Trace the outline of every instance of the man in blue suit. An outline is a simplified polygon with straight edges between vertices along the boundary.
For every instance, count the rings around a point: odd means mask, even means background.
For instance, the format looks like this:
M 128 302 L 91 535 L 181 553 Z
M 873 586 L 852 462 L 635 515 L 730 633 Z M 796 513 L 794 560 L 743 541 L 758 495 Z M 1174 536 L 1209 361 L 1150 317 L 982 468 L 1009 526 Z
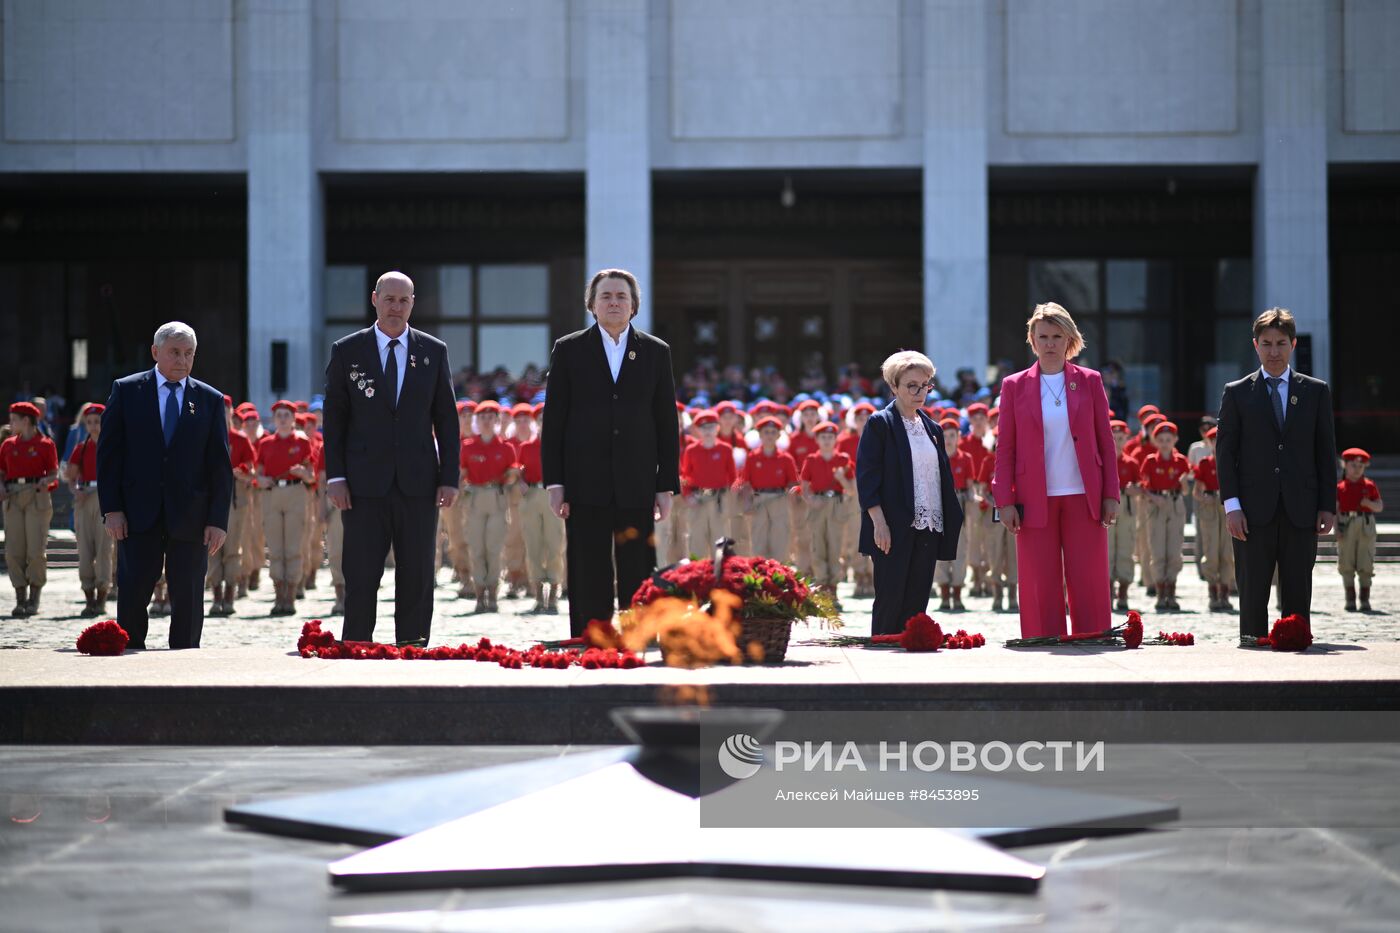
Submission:
M 208 556 L 215 554 L 225 541 L 233 484 L 222 392 L 190 377 L 197 343 L 194 330 L 182 322 L 169 322 L 156 329 L 152 350 L 154 368 L 115 381 L 104 412 L 97 453 L 99 502 L 108 534 L 118 541 L 118 622 L 130 635 L 129 649 L 144 649 L 148 626 L 147 605 L 164 568 L 171 605 L 170 649 L 199 648 L 204 609 L 203 595 Z

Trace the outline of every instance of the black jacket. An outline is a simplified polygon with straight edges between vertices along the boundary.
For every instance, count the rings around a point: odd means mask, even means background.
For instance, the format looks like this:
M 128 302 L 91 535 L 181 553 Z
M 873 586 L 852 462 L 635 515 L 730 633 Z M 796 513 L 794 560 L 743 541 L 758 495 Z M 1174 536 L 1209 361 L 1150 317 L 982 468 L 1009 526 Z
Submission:
M 641 509 L 650 507 L 657 491 L 679 492 L 678 420 L 669 346 L 662 340 L 631 327 L 617 382 L 613 382 L 597 323 L 584 330 L 561 337 L 554 345 L 549 368 L 541 450 L 543 479 L 546 485 L 562 484 L 569 504 Z
M 1281 495 L 1289 521 L 1296 527 L 1313 527 L 1319 511 L 1336 512 L 1336 453 L 1330 389 L 1325 382 L 1293 371 L 1286 387 L 1284 430 L 1279 430 L 1266 384 L 1258 371 L 1226 385 L 1221 401 L 1216 447 L 1217 468 L 1222 501 L 1238 497 L 1251 527 L 1272 521 Z
M 860 514 L 859 552 L 868 555 L 876 555 L 873 533 L 873 522 L 868 513 L 869 508 L 880 505 L 891 533 L 892 552 L 902 538 L 911 532 L 914 514 L 913 467 L 910 443 L 895 402 L 891 401 L 886 407 L 870 416 L 861 437 L 857 451 L 856 469 Z M 936 558 L 940 560 L 956 560 L 959 537 L 964 518 L 957 496 L 941 430 L 924 412 L 920 411 L 919 417 L 938 454 L 942 499 L 943 529 Z
M 460 474 L 460 432 L 445 343 L 412 327 L 407 329 L 408 343 L 403 359 L 403 384 L 396 409 L 391 402 L 393 389 L 386 382 L 373 326 L 344 337 L 333 345 L 326 371 L 323 435 L 327 478 L 345 477 L 351 496 L 385 497 L 395 485 L 408 497 L 432 496 L 439 486 L 458 487 Z
M 223 393 L 192 377 L 188 379 L 176 432 L 168 449 L 165 444 L 154 371 L 150 370 L 114 381 L 105 409 L 97 449 L 98 490 L 101 513 L 124 512 L 130 533 L 142 533 L 154 527 L 164 511 L 165 532 L 176 541 L 202 541 L 205 526 L 227 529 L 233 486 Z

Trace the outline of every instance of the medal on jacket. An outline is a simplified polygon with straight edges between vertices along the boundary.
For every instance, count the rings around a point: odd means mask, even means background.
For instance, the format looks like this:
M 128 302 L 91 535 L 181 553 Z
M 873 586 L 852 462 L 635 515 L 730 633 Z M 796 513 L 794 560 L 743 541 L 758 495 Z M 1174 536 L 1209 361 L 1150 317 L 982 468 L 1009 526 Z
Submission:
M 195 405 L 192 399 L 188 403 L 188 410 L 190 414 L 194 414 L 195 410 Z
M 1296 395 L 1290 397 L 1290 404 L 1296 406 L 1298 402 L 1298 398 Z
M 634 350 L 628 352 L 628 360 L 636 360 L 636 354 Z
M 410 354 L 409 358 L 411 367 L 416 368 L 416 359 L 414 355 Z

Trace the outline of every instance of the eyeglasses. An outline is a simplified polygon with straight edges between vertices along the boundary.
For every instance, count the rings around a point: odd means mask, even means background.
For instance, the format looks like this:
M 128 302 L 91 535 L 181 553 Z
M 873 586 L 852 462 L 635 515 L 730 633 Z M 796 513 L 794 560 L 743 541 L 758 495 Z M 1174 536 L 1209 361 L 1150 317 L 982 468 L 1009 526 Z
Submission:
M 912 382 L 904 384 L 906 391 L 913 393 L 932 390 L 936 384 L 932 379 L 924 383 Z

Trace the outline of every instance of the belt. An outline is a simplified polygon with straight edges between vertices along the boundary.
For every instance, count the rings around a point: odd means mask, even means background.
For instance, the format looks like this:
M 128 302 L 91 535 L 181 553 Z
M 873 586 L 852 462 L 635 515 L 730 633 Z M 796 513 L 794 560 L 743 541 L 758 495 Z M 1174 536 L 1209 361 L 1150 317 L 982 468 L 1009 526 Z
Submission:
M 9 484 L 21 486 L 38 484 L 40 482 L 40 478 L 23 477 L 9 480 Z
M 1178 491 L 1168 491 L 1164 490 L 1160 491 L 1154 490 L 1150 490 L 1154 495 L 1163 496 L 1175 499 L 1180 497 L 1182 494 Z
M 823 491 L 812 493 L 816 496 L 826 498 L 843 498 L 843 493 L 839 491 Z
M 1209 498 L 1218 498 L 1219 494 L 1218 490 L 1203 490 L 1202 495 Z
M 468 484 L 467 489 L 469 492 L 484 491 L 494 491 L 498 493 L 502 491 L 504 487 L 498 483 L 488 483 L 484 484 Z
M 96 488 L 98 485 L 97 481 L 90 481 L 88 482 L 81 482 L 77 484 L 79 488 Z
M 534 483 L 525 483 L 526 488 L 537 489 L 542 489 L 546 485 L 542 482 L 536 482 Z
M 273 484 L 277 487 L 284 487 L 294 485 L 302 485 L 302 481 L 300 479 L 292 478 L 280 478 L 272 480 Z
M 779 488 L 763 489 L 754 489 L 754 494 L 757 496 L 766 496 L 781 495 L 786 493 L 786 488 L 780 487 Z
M 1354 512 L 1342 512 L 1338 514 L 1338 518 L 1352 518 L 1356 517 L 1367 518 L 1373 517 L 1376 513 L 1365 511 L 1358 511 Z
M 722 495 L 725 489 L 714 488 L 716 489 L 705 489 L 703 488 L 694 490 L 694 496 L 698 498 L 709 498 Z

